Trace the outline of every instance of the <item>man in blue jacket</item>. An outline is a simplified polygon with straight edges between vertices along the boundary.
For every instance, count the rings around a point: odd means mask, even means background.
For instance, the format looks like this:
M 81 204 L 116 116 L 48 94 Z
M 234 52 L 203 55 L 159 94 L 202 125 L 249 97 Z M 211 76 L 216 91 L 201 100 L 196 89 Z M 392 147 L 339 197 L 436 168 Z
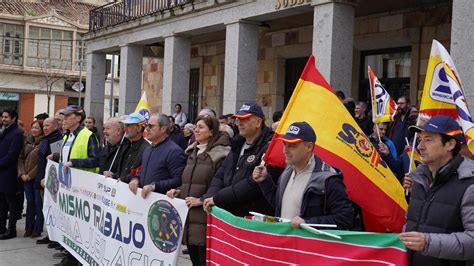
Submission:
M 284 143 L 284 150 L 287 166 L 279 178 L 278 183 L 274 183 L 272 179 L 267 177 L 266 167 L 262 165 L 256 167 L 253 172 L 253 180 L 258 183 L 268 202 L 275 207 L 275 215 L 290 220 L 293 227 L 298 228 L 302 223 L 323 224 L 334 224 L 339 229 L 352 229 L 354 218 L 354 213 L 352 205 L 347 195 L 342 175 L 326 164 L 319 158 L 313 154 L 316 138 L 316 134 L 310 125 L 305 122 L 294 122 L 288 129 L 286 134 L 280 138 Z
M 16 111 L 11 109 L 7 109 L 2 112 L 2 126 L 0 129 L 0 208 L 0 240 L 10 239 L 16 237 L 16 223 L 17 219 L 20 215 L 17 205 L 16 195 L 18 186 L 17 179 L 17 166 L 19 155 L 23 146 L 23 135 L 17 124 L 17 120 L 18 116 Z M 8 212 L 10 212 L 8 226 L 8 230 L 6 227 L 6 223 Z
M 144 149 L 142 160 L 142 164 L 138 176 L 132 179 L 129 184 L 130 189 L 135 195 L 138 187 L 142 188 L 141 196 L 145 199 L 150 192 L 156 192 L 164 194 L 169 190 L 180 186 L 182 173 L 186 164 L 186 157 L 183 150 L 174 142 L 169 137 L 170 121 L 167 115 L 159 113 L 151 115 L 146 127 L 148 134 L 147 139 L 151 142 L 151 146 Z

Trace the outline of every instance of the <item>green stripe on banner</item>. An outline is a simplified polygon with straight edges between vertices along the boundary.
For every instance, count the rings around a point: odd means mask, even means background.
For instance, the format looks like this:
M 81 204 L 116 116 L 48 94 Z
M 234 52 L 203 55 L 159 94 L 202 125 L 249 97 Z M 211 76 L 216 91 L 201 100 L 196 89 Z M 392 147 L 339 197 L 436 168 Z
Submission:
M 354 232 L 356 231 L 326 230 L 322 230 L 342 237 L 342 240 L 336 240 L 333 238 L 323 235 L 318 235 L 304 230 L 291 228 L 288 222 L 273 223 L 250 220 L 235 216 L 223 209 L 213 206 L 212 209 L 212 215 L 232 225 L 246 230 L 257 231 L 265 233 L 275 234 L 287 236 L 297 236 L 307 238 L 313 238 L 332 241 L 337 241 L 349 244 L 359 245 L 369 247 L 374 247 L 395 248 L 405 251 L 406 248 L 401 241 L 398 234 L 386 233 Z

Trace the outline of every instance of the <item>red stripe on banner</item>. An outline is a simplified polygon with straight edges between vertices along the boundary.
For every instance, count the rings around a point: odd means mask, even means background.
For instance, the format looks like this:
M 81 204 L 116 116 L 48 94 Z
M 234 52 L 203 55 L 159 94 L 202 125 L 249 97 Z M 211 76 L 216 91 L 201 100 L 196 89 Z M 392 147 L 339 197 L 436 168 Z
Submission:
M 231 257 L 244 263 L 255 264 L 308 264 L 308 262 L 324 265 L 350 264 L 367 265 L 376 265 L 403 264 L 406 262 L 406 254 L 404 251 L 394 248 L 365 247 L 341 242 L 336 242 L 318 239 L 305 238 L 296 236 L 290 236 L 265 233 L 252 231 L 233 226 L 213 216 L 211 219 L 212 224 L 208 225 L 208 229 L 211 233 L 208 237 L 208 246 L 212 250 L 208 259 L 213 262 L 224 264 Z
M 420 111 L 420 115 L 427 115 L 431 117 L 438 115 L 444 115 L 449 116 L 456 120 L 458 119 L 458 114 L 456 109 L 425 109 Z
M 315 66 L 315 59 L 313 55 L 312 54 L 309 58 L 300 78 L 300 79 L 311 82 L 315 84 L 317 84 L 334 93 L 330 86 L 324 78 L 322 74 L 319 72 Z

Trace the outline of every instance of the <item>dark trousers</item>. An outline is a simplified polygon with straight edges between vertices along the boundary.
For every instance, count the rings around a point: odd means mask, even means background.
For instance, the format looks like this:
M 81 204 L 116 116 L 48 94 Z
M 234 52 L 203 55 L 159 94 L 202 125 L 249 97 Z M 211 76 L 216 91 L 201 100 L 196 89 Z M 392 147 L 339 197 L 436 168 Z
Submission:
M 0 192 L 0 233 L 4 233 L 6 229 L 6 221 L 9 216 L 8 230 L 16 231 L 16 222 L 20 214 L 17 201 L 17 197 L 16 193 L 8 193 Z M 7 214 L 10 212 L 10 215 Z
M 41 195 L 45 192 L 41 189 L 36 189 L 35 187 L 34 191 L 35 201 L 35 218 L 33 232 L 42 233 L 43 231 L 44 222 L 44 218 L 42 210 L 43 206 L 43 195 Z
M 35 224 L 36 209 L 35 208 L 35 198 L 34 185 L 34 181 L 29 181 L 24 183 L 24 191 L 27 203 L 26 214 L 25 231 L 33 231 Z
M 189 253 L 193 266 L 197 266 L 199 265 L 203 266 L 206 265 L 206 246 L 187 245 L 187 246 Z

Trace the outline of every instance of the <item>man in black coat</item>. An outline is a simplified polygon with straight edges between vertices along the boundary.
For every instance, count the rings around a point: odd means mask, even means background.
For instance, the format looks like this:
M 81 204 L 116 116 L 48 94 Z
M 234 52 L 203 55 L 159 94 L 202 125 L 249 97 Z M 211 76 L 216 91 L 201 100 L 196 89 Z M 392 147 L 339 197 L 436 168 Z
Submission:
M 262 158 L 274 133 L 264 124 L 264 115 L 260 106 L 255 103 L 246 103 L 241 108 L 239 112 L 235 115 L 240 134 L 232 139 L 231 151 L 228 155 L 212 180 L 206 194 L 202 197 L 204 199 L 204 210 L 209 211 L 210 206 L 215 205 L 223 208 L 237 216 L 247 216 L 249 211 L 254 211 L 267 214 L 273 214 L 274 210 L 271 205 L 267 202 L 258 186 L 252 179 L 252 174 L 254 167 L 260 164 Z M 270 170 L 275 172 L 275 176 L 279 176 L 282 169 L 276 168 Z
M 19 155 L 23 146 L 23 135 L 17 124 L 17 120 L 18 116 L 16 111 L 11 109 L 7 109 L 2 112 L 2 126 L 0 129 L 0 208 L 0 240 L 10 239 L 16 237 L 16 223 L 17 219 L 20 215 L 17 205 L 16 195 L 18 187 L 17 176 L 17 166 Z M 6 222 L 9 211 L 10 213 L 9 217 L 8 230 L 6 227 Z
M 267 200 L 276 210 L 275 215 L 291 221 L 293 227 L 298 228 L 302 223 L 323 224 L 332 224 L 337 225 L 338 229 L 352 229 L 354 218 L 354 212 L 351 202 L 348 198 L 343 180 L 342 175 L 326 164 L 319 158 L 313 154 L 316 138 L 316 134 L 310 125 L 305 122 L 296 122 L 289 126 L 287 133 L 281 139 L 284 143 L 284 150 L 287 166 L 279 178 L 277 184 L 268 176 L 266 167 L 262 165 L 256 167 L 253 173 L 253 180 L 258 183 Z

